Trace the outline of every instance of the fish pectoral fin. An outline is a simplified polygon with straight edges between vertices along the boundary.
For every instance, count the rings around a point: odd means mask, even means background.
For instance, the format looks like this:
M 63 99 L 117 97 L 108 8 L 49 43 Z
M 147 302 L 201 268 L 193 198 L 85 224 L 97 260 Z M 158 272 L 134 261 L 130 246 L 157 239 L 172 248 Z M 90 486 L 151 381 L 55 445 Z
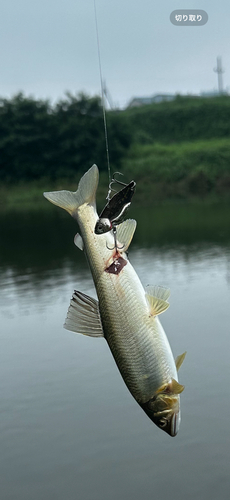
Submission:
M 117 226 L 116 231 L 117 233 L 118 247 L 123 247 L 122 251 L 126 252 L 130 244 L 134 234 L 136 228 L 137 222 L 133 219 L 127 219 L 122 223 L 118 225 Z
M 162 393 L 165 392 L 168 386 L 168 383 L 164 384 L 157 389 L 156 394 Z
M 172 381 L 170 385 L 171 385 L 171 392 L 174 394 L 179 394 L 183 391 L 185 387 L 178 382 L 174 379 L 172 379 Z
M 84 248 L 84 245 L 83 240 L 79 233 L 77 233 L 74 238 L 74 244 L 81 250 L 85 249 Z
M 102 327 L 98 303 L 98 301 L 80 292 L 75 290 L 71 300 L 70 305 L 68 309 L 67 316 L 64 324 L 64 328 L 71 331 L 89 336 L 96 337 L 104 337 L 103 329 Z
M 168 299 L 170 294 L 170 290 L 166 288 L 159 286 L 147 286 L 146 289 L 146 298 L 148 302 L 150 309 L 150 313 L 153 317 L 160 314 L 167 310 L 169 306 L 169 304 L 167 300 Z
M 177 357 L 175 361 L 176 366 L 177 370 L 178 371 L 184 360 L 187 352 L 186 350 L 184 353 L 178 356 Z
M 159 387 L 155 394 L 159 394 L 163 393 L 174 394 L 174 395 L 179 394 L 183 391 L 185 387 L 179 383 L 179 382 L 174 379 L 172 379 L 170 383 L 163 384 L 163 385 Z

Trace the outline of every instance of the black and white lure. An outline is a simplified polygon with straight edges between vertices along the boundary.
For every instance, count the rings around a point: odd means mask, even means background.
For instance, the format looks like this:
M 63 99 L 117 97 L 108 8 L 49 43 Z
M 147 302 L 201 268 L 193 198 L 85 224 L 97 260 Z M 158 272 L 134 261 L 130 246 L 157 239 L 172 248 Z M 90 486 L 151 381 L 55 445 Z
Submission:
M 111 184 L 115 182 L 119 184 L 125 186 L 111 198 L 103 209 L 95 226 L 95 233 L 99 235 L 107 232 L 112 230 L 114 235 L 115 244 L 114 248 L 118 249 L 116 238 L 116 226 L 121 223 L 124 219 L 124 215 L 131 204 L 131 200 L 133 195 L 135 191 L 136 184 L 133 180 L 128 184 L 119 181 L 113 177 L 113 178 L 110 184 L 110 190 L 111 188 Z

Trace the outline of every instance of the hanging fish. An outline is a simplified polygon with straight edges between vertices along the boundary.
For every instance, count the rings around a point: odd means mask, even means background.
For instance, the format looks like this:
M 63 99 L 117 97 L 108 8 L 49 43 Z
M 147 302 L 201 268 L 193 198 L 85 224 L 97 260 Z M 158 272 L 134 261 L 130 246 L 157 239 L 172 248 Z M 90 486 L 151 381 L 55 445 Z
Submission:
M 180 394 L 185 387 L 178 382 L 178 370 L 184 358 L 185 353 L 174 360 L 170 346 L 165 333 L 158 318 L 169 306 L 168 299 L 170 291 L 157 286 L 144 289 L 135 271 L 128 260 L 126 252 L 129 246 L 136 228 L 136 221 L 128 220 L 117 226 L 117 236 L 119 244 L 123 245 L 120 251 L 116 247 L 111 251 L 106 243 L 112 244 L 113 240 L 113 234 L 109 233 L 98 236 L 94 230 L 98 217 L 96 210 L 95 198 L 98 182 L 98 169 L 95 165 L 81 178 L 77 192 L 61 191 L 44 193 L 45 197 L 54 204 L 67 210 L 77 221 L 82 235 L 75 235 L 75 244 L 84 251 L 88 260 L 98 296 L 98 301 L 76 290 L 71 300 L 64 326 L 68 330 L 94 337 L 105 337 L 120 372 L 128 388 L 135 399 L 154 423 L 170 435 L 175 436 L 178 431 L 180 423 Z
M 109 200 L 99 216 L 99 218 L 95 226 L 95 234 L 102 234 L 107 232 L 114 228 L 123 221 L 125 213 L 129 207 L 131 203 L 131 199 L 135 191 L 136 183 L 133 181 L 126 185 L 115 179 L 111 179 L 114 181 L 125 186 Z

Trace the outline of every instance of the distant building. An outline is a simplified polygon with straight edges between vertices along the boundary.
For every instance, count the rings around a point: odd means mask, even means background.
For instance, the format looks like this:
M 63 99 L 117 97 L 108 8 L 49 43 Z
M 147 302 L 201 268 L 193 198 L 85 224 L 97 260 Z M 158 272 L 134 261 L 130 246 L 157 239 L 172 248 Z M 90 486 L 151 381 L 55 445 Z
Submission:
M 165 101 L 171 101 L 175 99 L 176 97 L 176 95 L 174 94 L 157 94 L 153 96 L 153 102 L 156 103 L 162 102 Z
M 137 107 L 154 103 L 160 103 L 166 101 L 171 101 L 175 100 L 178 94 L 156 94 L 150 97 L 136 97 L 131 100 L 128 105 L 129 109 L 131 107 Z M 227 91 L 223 91 L 221 95 L 218 90 L 212 90 L 210 91 L 204 91 L 199 94 L 195 95 L 190 94 L 184 95 L 180 94 L 180 97 L 199 98 L 199 97 L 208 98 L 224 95 L 226 96 L 229 95 Z
M 177 95 L 173 94 L 157 94 L 150 97 L 136 97 L 132 99 L 128 105 L 128 107 L 136 107 L 144 105 L 152 104 L 153 103 L 157 103 L 165 101 L 171 101 L 175 99 Z

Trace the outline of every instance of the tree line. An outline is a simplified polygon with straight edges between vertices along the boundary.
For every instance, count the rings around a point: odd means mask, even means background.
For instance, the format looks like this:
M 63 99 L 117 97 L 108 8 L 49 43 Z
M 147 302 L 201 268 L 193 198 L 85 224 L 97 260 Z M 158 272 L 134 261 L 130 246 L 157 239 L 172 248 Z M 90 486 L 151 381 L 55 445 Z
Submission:
M 21 93 L 10 99 L 0 99 L 0 181 L 15 182 L 22 180 L 33 180 L 43 177 L 47 177 L 52 179 L 70 177 L 79 172 L 85 171 L 85 167 L 97 163 L 102 170 L 107 168 L 104 128 L 101 101 L 99 97 L 89 97 L 82 93 L 76 96 L 68 93 L 65 98 L 52 106 L 49 101 L 32 99 Z M 119 113 L 109 113 L 107 118 L 109 133 L 111 163 L 118 166 L 125 151 L 130 145 L 130 135 L 127 128 L 121 122 Z
M 90 97 L 82 93 L 75 95 L 67 93 L 65 98 L 52 105 L 46 100 L 37 100 L 20 93 L 10 99 L 0 98 L 0 182 L 17 182 L 21 180 L 34 180 L 44 177 L 53 179 L 64 178 L 73 178 L 77 173 L 82 174 L 92 163 L 97 163 L 101 171 L 107 169 L 104 128 L 101 100 L 98 96 Z M 182 142 L 230 138 L 230 100 L 228 96 L 205 99 L 178 96 L 174 101 L 155 104 L 119 111 L 110 111 L 106 113 L 107 119 L 109 146 L 111 166 L 114 171 L 124 167 L 134 146 L 138 157 L 138 145 L 171 144 L 178 144 L 178 149 Z M 143 164 L 141 155 L 139 163 Z

